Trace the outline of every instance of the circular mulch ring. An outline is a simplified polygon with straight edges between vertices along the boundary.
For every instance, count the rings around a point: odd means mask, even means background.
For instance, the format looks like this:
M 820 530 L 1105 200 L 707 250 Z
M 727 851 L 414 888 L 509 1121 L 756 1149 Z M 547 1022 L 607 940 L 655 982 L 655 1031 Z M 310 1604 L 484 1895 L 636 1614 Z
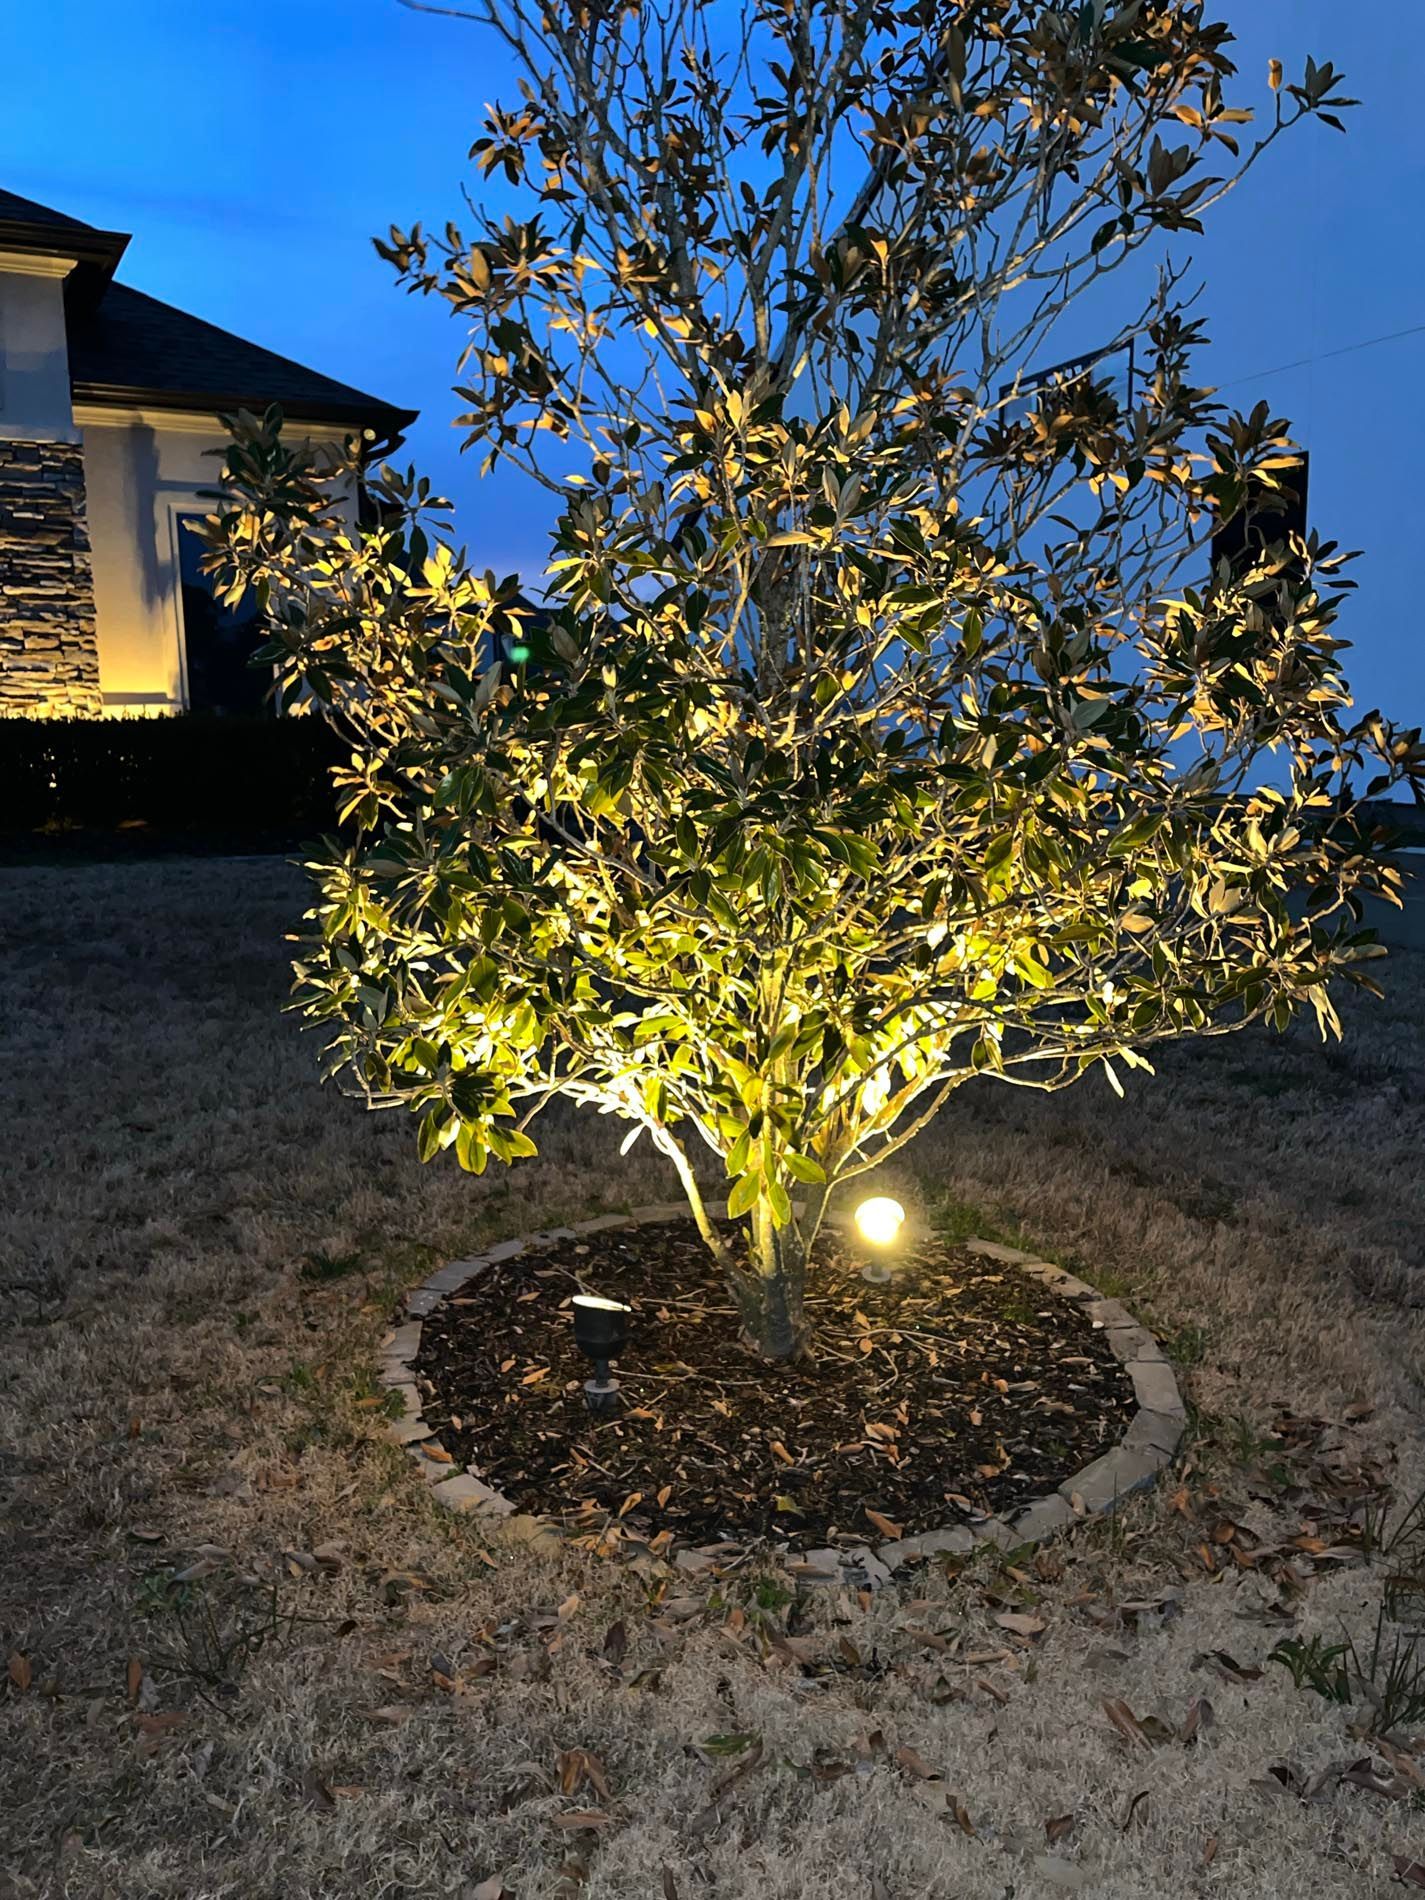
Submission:
M 532 1237 L 523 1249 L 442 1290 L 437 1274 L 411 1365 L 423 1426 L 457 1470 L 466 1464 L 520 1511 L 599 1525 L 614 1517 L 644 1539 L 668 1532 L 681 1544 L 770 1537 L 800 1546 L 876 1542 L 1011 1516 L 1118 1447 L 1137 1411 L 1134 1382 L 1104 1320 L 1019 1269 L 1009 1249 L 1001 1259 L 930 1236 L 908 1247 L 889 1286 L 863 1282 L 860 1256 L 843 1235 L 825 1229 L 809 1277 L 815 1357 L 796 1365 L 768 1366 L 740 1345 L 733 1302 L 690 1219 L 610 1226 L 604 1232 Z M 611 1419 L 590 1416 L 582 1389 L 590 1368 L 574 1346 L 569 1298 L 580 1290 L 620 1298 L 633 1308 L 627 1352 L 617 1366 L 623 1404 Z

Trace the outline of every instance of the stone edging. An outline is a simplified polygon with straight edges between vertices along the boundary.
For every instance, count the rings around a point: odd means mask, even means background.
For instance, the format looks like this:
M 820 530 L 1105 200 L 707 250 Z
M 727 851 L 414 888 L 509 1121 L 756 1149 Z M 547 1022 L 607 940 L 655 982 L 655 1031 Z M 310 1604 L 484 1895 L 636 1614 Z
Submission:
M 1078 1522 L 1110 1513 L 1127 1497 L 1151 1485 L 1172 1459 L 1186 1427 L 1185 1408 L 1173 1371 L 1152 1335 L 1117 1301 L 1105 1299 L 1081 1280 L 1031 1254 L 984 1240 L 963 1242 L 967 1251 L 1018 1267 L 1058 1295 L 1081 1303 L 1094 1325 L 1107 1331 L 1109 1345 L 1133 1381 L 1138 1409 L 1121 1443 L 1007 1520 L 989 1516 L 875 1547 L 814 1550 L 790 1559 L 788 1568 L 807 1583 L 885 1583 L 898 1566 L 939 1551 L 965 1555 L 986 1542 L 1007 1551 L 1039 1542 Z M 379 1352 L 379 1379 L 385 1387 L 402 1395 L 404 1414 L 388 1425 L 388 1438 L 405 1449 L 442 1506 L 499 1520 L 519 1516 L 536 1534 L 543 1520 L 522 1517 L 516 1504 L 481 1479 L 475 1466 L 460 1470 L 423 1417 L 412 1365 L 420 1350 L 423 1317 L 485 1268 L 557 1239 L 570 1239 L 618 1228 L 687 1217 L 683 1203 L 663 1203 L 501 1242 L 479 1255 L 443 1266 L 406 1296 L 406 1320 L 387 1335 Z M 674 1560 L 694 1569 L 705 1567 L 696 1553 L 679 1552 Z

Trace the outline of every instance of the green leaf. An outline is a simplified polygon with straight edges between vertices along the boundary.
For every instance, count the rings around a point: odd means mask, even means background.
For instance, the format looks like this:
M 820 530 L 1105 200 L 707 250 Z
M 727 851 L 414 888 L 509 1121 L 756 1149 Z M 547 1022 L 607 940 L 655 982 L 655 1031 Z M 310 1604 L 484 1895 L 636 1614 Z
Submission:
M 758 1173 L 748 1172 L 737 1181 L 728 1197 L 727 1210 L 729 1219 L 736 1219 L 747 1213 L 757 1201 L 761 1188 L 761 1178 Z
M 784 1159 L 788 1170 L 796 1180 L 809 1185 L 822 1184 L 827 1180 L 824 1168 L 812 1158 L 788 1149 L 785 1154 Z

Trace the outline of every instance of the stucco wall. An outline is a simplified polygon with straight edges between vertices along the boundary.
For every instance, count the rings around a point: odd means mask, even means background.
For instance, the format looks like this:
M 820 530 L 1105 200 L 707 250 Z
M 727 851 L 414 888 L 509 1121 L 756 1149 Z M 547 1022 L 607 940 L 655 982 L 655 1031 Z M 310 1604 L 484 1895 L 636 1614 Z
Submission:
M 70 268 L 69 260 L 25 257 L 0 252 L 0 439 L 73 442 L 76 438 L 72 414 L 62 283 Z
M 98 631 L 100 681 L 106 713 L 179 711 L 186 703 L 178 542 L 179 516 L 212 511 L 201 491 L 217 487 L 228 437 L 216 418 L 92 407 L 79 410 L 84 451 Z

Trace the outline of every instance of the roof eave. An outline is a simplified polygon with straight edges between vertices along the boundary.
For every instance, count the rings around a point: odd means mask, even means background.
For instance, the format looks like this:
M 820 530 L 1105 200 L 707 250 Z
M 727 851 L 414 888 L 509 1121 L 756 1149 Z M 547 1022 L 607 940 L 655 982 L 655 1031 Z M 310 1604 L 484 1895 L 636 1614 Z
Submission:
M 252 394 L 195 392 L 91 382 L 75 378 L 72 383 L 72 401 L 106 407 L 178 411 L 187 414 L 207 414 L 216 417 L 243 411 L 259 415 L 273 404 L 294 421 L 331 424 L 342 428 L 373 431 L 384 454 L 395 450 L 420 413 L 381 403 L 320 403 L 298 398 L 289 402 Z

